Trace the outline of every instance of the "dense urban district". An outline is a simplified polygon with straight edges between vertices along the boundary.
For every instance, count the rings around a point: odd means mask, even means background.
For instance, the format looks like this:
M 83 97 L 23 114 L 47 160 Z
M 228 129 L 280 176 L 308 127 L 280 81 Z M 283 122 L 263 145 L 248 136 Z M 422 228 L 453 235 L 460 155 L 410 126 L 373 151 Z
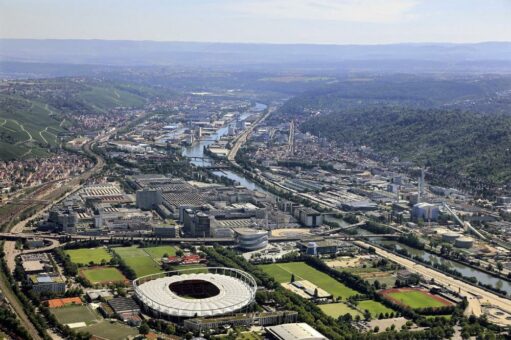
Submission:
M 398 76 L 375 74 L 333 74 L 203 71 L 134 68 L 106 74 L 5 80 L 0 83 L 0 217 L 2 245 L 0 283 L 0 326 L 4 336 L 16 339 L 436 339 L 508 339 L 511 322 L 511 244 L 510 129 L 511 77 L 482 75 Z

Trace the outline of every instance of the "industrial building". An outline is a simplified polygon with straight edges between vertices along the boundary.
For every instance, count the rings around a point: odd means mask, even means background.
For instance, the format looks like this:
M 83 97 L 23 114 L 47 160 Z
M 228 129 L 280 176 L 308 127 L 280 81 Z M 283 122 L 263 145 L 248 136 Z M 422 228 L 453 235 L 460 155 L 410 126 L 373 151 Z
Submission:
M 330 239 L 318 238 L 311 238 L 311 239 L 298 242 L 297 245 L 300 251 L 305 253 L 309 255 L 326 255 L 337 254 L 341 247 L 344 252 L 348 252 L 357 248 L 349 243 L 344 242 Z
M 147 210 L 148 209 L 152 209 L 161 204 L 162 204 L 162 192 L 158 190 L 154 189 L 144 189 L 136 191 L 136 204 L 138 208 Z
M 57 294 L 66 292 L 66 284 L 64 280 L 57 274 L 42 273 L 40 274 L 29 275 L 29 283 L 32 290 L 37 293 L 55 293 Z
M 294 209 L 293 214 L 304 226 L 311 227 L 317 227 L 322 225 L 323 223 L 323 215 L 319 212 L 311 208 L 305 207 L 299 207 L 301 208 Z
M 420 219 L 427 222 L 430 221 L 436 221 L 440 215 L 440 211 L 438 206 L 436 205 L 424 202 L 422 202 L 414 205 L 412 209 L 412 217 L 416 222 Z
M 184 327 L 188 330 L 195 331 L 224 329 L 224 327 L 249 327 L 253 325 L 260 326 L 278 325 L 288 323 L 296 322 L 298 318 L 298 313 L 294 311 L 277 311 L 275 312 L 265 312 L 250 314 L 235 314 L 231 316 L 227 316 L 211 318 L 196 318 L 184 320 Z

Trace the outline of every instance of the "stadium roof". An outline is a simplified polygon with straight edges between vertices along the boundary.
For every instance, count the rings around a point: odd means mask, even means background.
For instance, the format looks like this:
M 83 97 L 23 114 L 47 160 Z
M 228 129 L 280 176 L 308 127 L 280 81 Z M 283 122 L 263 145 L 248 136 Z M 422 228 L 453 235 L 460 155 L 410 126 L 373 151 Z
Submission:
M 327 338 L 316 330 L 306 323 L 288 323 L 290 324 L 285 324 L 267 327 L 266 326 L 266 330 L 273 336 L 277 339 L 282 340 L 327 340 Z
M 254 299 L 257 287 L 252 277 L 246 273 L 230 268 L 217 268 L 225 270 L 227 274 L 223 275 L 221 270 L 216 273 L 193 273 L 161 277 L 148 281 L 143 278 L 138 279 L 134 281 L 135 291 L 140 301 L 150 308 L 161 313 L 173 316 L 186 317 L 195 317 L 220 315 L 236 311 L 251 303 Z M 191 298 L 179 296 L 168 288 L 173 283 L 179 282 L 187 280 L 200 280 L 208 282 L 217 287 L 219 291 L 217 295 L 205 298 Z M 145 282 L 138 284 L 138 280 L 145 281 Z

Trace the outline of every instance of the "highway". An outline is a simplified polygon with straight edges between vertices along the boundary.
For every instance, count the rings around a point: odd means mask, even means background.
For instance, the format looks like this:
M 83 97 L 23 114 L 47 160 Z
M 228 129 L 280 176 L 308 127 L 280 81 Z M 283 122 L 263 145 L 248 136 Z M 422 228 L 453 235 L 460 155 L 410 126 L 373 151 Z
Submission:
M 461 295 L 467 297 L 469 304 L 464 314 L 468 316 L 472 314 L 480 317 L 483 313 L 483 306 L 488 305 L 496 306 L 503 311 L 511 315 L 511 300 L 504 298 L 473 285 L 449 276 L 406 258 L 399 256 L 377 246 L 360 241 L 353 242 L 359 246 L 366 249 L 370 247 L 375 248 L 377 254 L 403 266 L 408 270 L 419 274 L 429 280 L 433 278 L 435 282 L 457 292 Z M 493 317 L 492 321 L 507 326 L 511 325 L 511 320 L 507 320 L 504 315 L 499 318 Z

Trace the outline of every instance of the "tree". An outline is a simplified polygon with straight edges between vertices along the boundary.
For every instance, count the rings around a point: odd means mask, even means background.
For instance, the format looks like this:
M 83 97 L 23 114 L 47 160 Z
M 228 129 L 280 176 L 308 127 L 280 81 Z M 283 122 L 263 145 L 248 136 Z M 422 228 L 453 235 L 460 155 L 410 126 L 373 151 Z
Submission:
M 364 312 L 364 318 L 366 321 L 370 321 L 371 319 L 371 313 L 366 309 Z
M 295 277 L 294 274 L 291 274 L 291 278 L 290 282 L 293 283 L 295 281 Z
M 150 328 L 146 322 L 144 322 L 140 325 L 139 329 L 139 333 L 145 335 L 149 333 L 150 332 Z
M 503 269 L 503 266 L 502 262 L 498 261 L 497 264 L 497 268 L 500 273 Z
M 185 254 L 184 253 L 183 250 L 179 249 L 176 251 L 176 256 L 181 257 Z
M 375 280 L 373 284 L 373 285 L 376 290 L 380 289 L 381 286 L 379 281 L 377 280 Z
M 373 331 L 375 332 L 373 333 L 378 333 L 379 331 L 379 326 L 375 326 Z
M 314 293 L 314 297 L 317 298 L 318 298 L 319 295 L 318 290 L 319 289 L 315 288 Z

